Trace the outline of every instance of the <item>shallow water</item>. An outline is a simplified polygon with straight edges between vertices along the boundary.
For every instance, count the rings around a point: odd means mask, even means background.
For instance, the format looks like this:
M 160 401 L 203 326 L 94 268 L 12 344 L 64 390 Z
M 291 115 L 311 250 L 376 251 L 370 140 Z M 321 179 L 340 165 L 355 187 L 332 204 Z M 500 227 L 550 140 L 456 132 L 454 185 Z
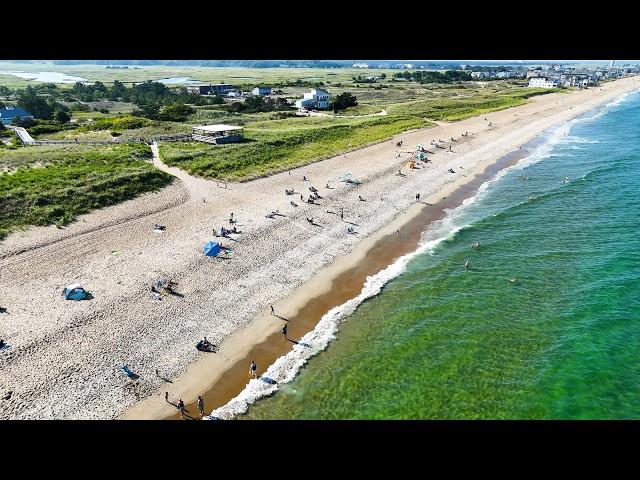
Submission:
M 87 82 L 87 79 L 77 76 L 69 75 L 58 72 L 17 72 L 0 71 L 0 74 L 4 74 L 13 75 L 21 78 L 40 82 L 57 83 L 64 83 Z
M 165 84 L 196 84 L 203 83 L 194 80 L 189 77 L 170 77 L 172 78 L 167 78 L 158 80 L 156 81 Z
M 281 386 L 276 394 L 255 404 L 243 418 L 450 419 L 475 418 L 568 418 L 640 418 L 640 370 L 635 351 L 640 334 L 640 197 L 640 94 L 634 93 L 618 104 L 611 104 L 546 134 L 546 142 L 527 158 L 482 189 L 479 194 L 426 231 L 422 239 L 427 248 L 408 263 L 404 272 L 388 283 L 379 295 L 362 303 L 342 324 L 326 351 L 312 358 L 292 382 Z M 481 241 L 479 249 L 470 248 L 474 241 Z M 468 259 L 471 269 L 463 268 Z

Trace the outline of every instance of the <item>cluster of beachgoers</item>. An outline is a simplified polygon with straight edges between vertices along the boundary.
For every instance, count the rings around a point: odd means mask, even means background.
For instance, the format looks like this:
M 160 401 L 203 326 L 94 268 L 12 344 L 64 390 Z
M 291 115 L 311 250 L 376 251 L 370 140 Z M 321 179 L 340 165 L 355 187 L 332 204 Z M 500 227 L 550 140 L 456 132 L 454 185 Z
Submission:
M 394 219 L 414 215 L 466 182 L 496 160 L 552 126 L 639 86 L 634 77 L 580 92 L 539 96 L 526 105 L 407 133 L 388 141 L 286 172 L 241 184 L 222 184 L 191 176 L 181 170 L 164 165 L 154 145 L 154 165 L 178 177 L 170 188 L 83 216 L 65 229 L 37 228 L 10 235 L 0 246 L 2 325 L 1 335 L 7 346 L 0 353 L 0 419 L 62 418 L 91 419 L 168 417 L 176 408 L 167 396 L 193 403 L 199 394 L 196 383 L 221 373 L 197 367 L 208 355 L 224 359 L 222 368 L 228 368 L 251 351 L 251 345 L 282 329 L 285 321 L 272 314 L 271 305 L 282 312 L 285 299 L 325 267 L 356 254 L 362 239 L 395 232 Z M 73 301 L 61 299 L 60 288 L 76 284 L 91 292 L 91 300 Z M 227 254 L 205 254 L 204 246 L 215 243 Z M 229 340 L 243 329 L 252 333 L 235 343 Z M 269 365 L 258 365 L 256 376 Z M 308 299 L 319 293 L 309 290 Z M 245 374 L 239 384 L 249 381 Z

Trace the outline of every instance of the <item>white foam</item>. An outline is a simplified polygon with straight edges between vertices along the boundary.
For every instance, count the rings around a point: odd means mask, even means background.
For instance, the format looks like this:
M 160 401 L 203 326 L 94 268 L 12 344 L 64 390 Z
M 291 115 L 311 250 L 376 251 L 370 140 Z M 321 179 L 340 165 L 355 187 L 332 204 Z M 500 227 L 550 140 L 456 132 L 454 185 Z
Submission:
M 313 330 L 302 337 L 290 352 L 276 360 L 259 379 L 252 379 L 240 394 L 223 406 L 213 411 L 206 419 L 231 419 L 237 415 L 245 413 L 251 405 L 261 398 L 271 395 L 282 385 L 292 381 L 300 369 L 312 357 L 324 350 L 334 338 L 340 324 L 344 318 L 354 312 L 359 305 L 366 300 L 377 295 L 388 282 L 402 274 L 411 260 L 424 253 L 433 254 L 439 244 L 456 233 L 467 225 L 463 220 L 463 214 L 467 207 L 476 202 L 478 196 L 485 192 L 489 184 L 495 181 L 495 177 L 481 185 L 477 193 L 464 201 L 460 206 L 447 211 L 444 218 L 433 223 L 423 234 L 417 249 L 400 257 L 393 263 L 376 274 L 367 278 L 359 295 L 332 309 L 323 316 Z
M 469 224 L 464 221 L 464 211 L 484 196 L 490 186 L 512 170 L 525 168 L 551 156 L 555 146 L 562 142 L 597 143 L 568 134 L 575 123 L 594 119 L 606 112 L 600 112 L 594 116 L 571 120 L 549 131 L 546 135 L 547 140 L 528 155 L 513 165 L 499 171 L 494 177 L 480 185 L 475 195 L 463 201 L 460 206 L 447 211 L 444 218 L 433 223 L 423 234 L 417 249 L 399 258 L 393 263 L 376 274 L 367 278 L 359 295 L 327 312 L 312 331 L 303 336 L 290 352 L 276 360 L 259 379 L 252 379 L 240 394 L 223 406 L 213 411 L 206 419 L 231 419 L 240 414 L 246 413 L 250 405 L 260 399 L 276 392 L 280 386 L 293 380 L 300 369 L 312 357 L 323 351 L 334 338 L 343 319 L 355 311 L 362 302 L 377 295 L 388 282 L 402 274 L 411 260 L 424 253 L 433 254 L 439 244 Z M 617 105 L 627 98 L 627 93 L 607 106 Z

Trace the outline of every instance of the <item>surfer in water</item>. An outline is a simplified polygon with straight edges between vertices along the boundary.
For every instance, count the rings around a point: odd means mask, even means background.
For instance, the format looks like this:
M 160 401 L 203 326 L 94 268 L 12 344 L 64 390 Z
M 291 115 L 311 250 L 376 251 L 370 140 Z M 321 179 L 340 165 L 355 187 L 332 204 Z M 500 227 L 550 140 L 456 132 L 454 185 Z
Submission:
M 514 284 L 518 282 L 517 281 L 516 277 L 512 277 L 510 280 L 510 282 Z
M 469 269 L 469 262 L 470 261 L 466 260 L 464 266 L 465 269 Z
M 477 241 L 475 242 L 471 245 L 473 249 L 474 248 L 478 248 L 480 247 L 480 243 L 481 242 Z

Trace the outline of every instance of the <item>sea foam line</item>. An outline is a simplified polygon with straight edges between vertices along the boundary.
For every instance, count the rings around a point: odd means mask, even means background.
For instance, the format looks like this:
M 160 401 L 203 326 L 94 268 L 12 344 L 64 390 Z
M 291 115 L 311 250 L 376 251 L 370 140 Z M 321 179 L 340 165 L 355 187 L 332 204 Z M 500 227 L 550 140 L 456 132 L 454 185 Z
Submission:
M 377 295 L 388 282 L 402 274 L 412 259 L 424 253 L 433 253 L 436 246 L 466 226 L 465 222 L 456 224 L 464 210 L 486 191 L 489 186 L 504 175 L 504 171 L 515 167 L 515 165 L 502 170 L 481 185 L 475 195 L 464 200 L 460 206 L 449 210 L 444 218 L 434 223 L 423 234 L 417 249 L 400 257 L 386 268 L 366 279 L 359 295 L 332 309 L 323 316 L 313 330 L 303 336 L 291 351 L 277 359 L 260 378 L 250 380 L 241 393 L 231 400 L 225 405 L 213 411 L 206 419 L 231 419 L 246 412 L 251 404 L 262 398 L 273 394 L 280 386 L 293 380 L 300 369 L 312 357 L 325 350 L 334 337 L 343 319 L 355 311 L 358 306 L 366 300 Z M 562 137 L 558 135 L 551 135 L 547 141 L 528 156 L 519 161 L 517 165 L 527 161 L 532 156 L 535 160 L 527 164 L 535 163 L 548 156 L 553 148 L 548 145 L 557 143 Z
M 353 313 L 359 305 L 368 299 L 378 295 L 386 284 L 403 273 L 411 260 L 424 253 L 433 253 L 437 246 L 452 235 L 469 225 L 467 222 L 455 222 L 462 219 L 462 214 L 467 207 L 482 198 L 490 186 L 512 170 L 525 168 L 549 157 L 557 144 L 570 142 L 579 137 L 569 137 L 568 134 L 574 124 L 584 121 L 592 120 L 607 112 L 602 111 L 591 117 L 573 119 L 552 129 L 547 133 L 545 142 L 515 164 L 501 170 L 493 177 L 480 185 L 475 195 L 464 200 L 460 206 L 449 210 L 444 218 L 430 226 L 423 234 L 417 249 L 400 257 L 387 267 L 374 275 L 367 277 L 360 293 L 354 298 L 332 309 L 323 316 L 313 330 L 303 336 L 290 352 L 278 358 L 259 379 L 252 379 L 236 397 L 204 418 L 208 420 L 232 419 L 238 415 L 246 413 L 250 405 L 261 399 L 276 392 L 280 386 L 293 380 L 299 371 L 310 358 L 325 350 L 331 341 L 336 338 L 336 333 L 344 318 Z M 606 106 L 618 105 L 623 101 L 634 91 L 623 95 Z

